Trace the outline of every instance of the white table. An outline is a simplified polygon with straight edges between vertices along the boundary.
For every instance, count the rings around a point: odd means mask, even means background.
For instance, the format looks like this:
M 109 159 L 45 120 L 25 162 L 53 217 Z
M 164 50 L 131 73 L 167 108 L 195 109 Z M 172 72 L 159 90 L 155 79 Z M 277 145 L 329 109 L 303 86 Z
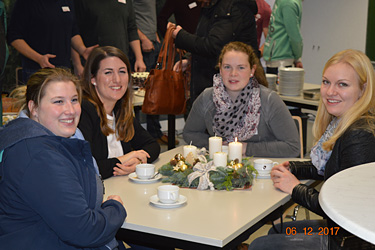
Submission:
M 326 180 L 321 189 L 319 197 L 320 204 L 324 212 L 336 223 L 353 234 L 375 245 L 375 163 L 368 163 L 341 171 Z
M 157 208 L 149 203 L 149 198 L 157 193 L 157 186 L 165 184 L 160 182 L 147 184 L 141 184 L 135 183 L 126 176 L 111 177 L 104 181 L 106 194 L 105 198 L 111 194 L 117 194 L 121 196 L 128 214 L 125 222 L 122 227 L 124 232 L 122 235 L 130 240 L 141 237 L 146 240 L 165 244 L 173 247 L 189 249 L 231 248 L 243 241 L 252 233 L 268 221 L 276 219 L 283 211 L 279 208 L 290 201 L 290 196 L 274 188 L 271 179 L 261 179 L 255 180 L 251 189 L 244 190 L 224 191 L 197 190 L 184 188 L 180 189 L 180 194 L 186 196 L 188 200 L 186 204 L 179 208 L 169 209 Z M 159 158 L 155 163 L 157 168 L 168 162 L 177 153 L 182 153 L 182 146 L 161 154 Z M 271 219 L 266 217 L 276 211 L 277 216 Z M 287 159 L 274 159 L 280 163 Z M 247 237 L 241 239 L 241 234 Z

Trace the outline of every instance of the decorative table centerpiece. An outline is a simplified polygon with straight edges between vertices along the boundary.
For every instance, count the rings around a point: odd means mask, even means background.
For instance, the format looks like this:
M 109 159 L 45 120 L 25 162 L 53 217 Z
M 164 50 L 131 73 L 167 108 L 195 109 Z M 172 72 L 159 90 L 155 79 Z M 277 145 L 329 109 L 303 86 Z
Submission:
M 204 148 L 200 150 L 196 159 L 192 153 L 189 153 L 185 158 L 182 154 L 177 154 L 170 161 L 162 166 L 159 171 L 165 178 L 161 181 L 171 183 L 181 187 L 192 188 L 196 188 L 200 190 L 211 189 L 223 190 L 244 189 L 251 187 L 254 177 L 257 173 L 257 172 L 252 165 L 249 157 L 243 158 L 241 162 L 237 159 L 227 162 L 227 166 L 215 166 L 213 159 L 212 161 Z

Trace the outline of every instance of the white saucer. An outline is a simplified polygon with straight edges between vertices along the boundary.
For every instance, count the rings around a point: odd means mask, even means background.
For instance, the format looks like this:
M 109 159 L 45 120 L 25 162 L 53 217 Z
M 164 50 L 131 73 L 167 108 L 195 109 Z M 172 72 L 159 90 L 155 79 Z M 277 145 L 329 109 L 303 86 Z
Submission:
M 132 172 L 134 173 L 129 174 L 129 178 L 133 181 L 137 183 L 152 183 L 157 181 L 161 179 L 162 177 L 162 175 L 160 173 L 153 178 L 154 179 L 140 179 L 138 178 L 136 173 Z
M 165 203 L 161 203 L 157 195 L 154 195 L 150 197 L 150 203 L 151 203 L 155 206 L 161 208 L 176 208 L 181 206 L 187 202 L 187 198 L 185 196 L 181 195 L 179 197 L 178 201 L 175 203 L 169 204 Z
M 270 179 L 271 178 L 270 174 L 266 174 L 264 175 L 258 174 L 257 179 Z M 253 173 L 254 177 L 255 176 L 257 175 Z

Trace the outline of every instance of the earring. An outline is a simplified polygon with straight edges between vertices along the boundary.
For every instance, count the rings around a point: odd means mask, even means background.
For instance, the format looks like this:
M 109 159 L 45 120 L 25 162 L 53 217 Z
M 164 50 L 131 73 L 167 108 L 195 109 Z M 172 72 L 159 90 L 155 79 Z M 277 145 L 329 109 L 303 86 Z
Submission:
M 96 86 L 96 83 L 95 82 L 91 83 L 95 86 Z
M 253 77 L 253 74 L 249 75 L 252 77 Z

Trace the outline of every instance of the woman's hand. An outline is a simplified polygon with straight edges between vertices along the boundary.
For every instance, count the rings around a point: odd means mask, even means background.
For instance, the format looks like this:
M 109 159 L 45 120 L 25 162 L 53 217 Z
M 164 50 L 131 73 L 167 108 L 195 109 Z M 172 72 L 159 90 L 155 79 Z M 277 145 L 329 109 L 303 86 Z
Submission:
M 147 158 L 150 158 L 150 156 L 146 151 L 142 150 L 136 150 L 138 151 L 133 151 L 122 156 L 118 157 L 121 163 L 116 163 L 117 167 L 114 167 L 114 171 L 113 173 L 115 176 L 120 175 L 126 175 L 131 173 L 135 171 L 136 164 L 137 165 L 141 163 L 147 163 Z
M 136 168 L 136 164 L 137 165 L 139 164 L 139 160 L 133 160 L 138 163 L 136 163 L 132 165 L 126 165 L 118 163 L 115 165 L 118 167 L 114 167 L 113 170 L 113 174 L 114 176 L 118 176 L 127 175 L 134 172 Z
M 115 195 L 110 195 L 109 197 L 108 195 L 107 201 L 110 200 L 115 200 L 119 202 L 123 205 L 123 202 L 121 198 L 119 197 L 121 196 Z
M 275 166 L 274 166 L 271 171 L 271 178 L 273 182 L 275 188 L 277 188 L 284 192 L 285 192 L 291 195 L 294 187 L 299 184 L 300 184 L 300 182 L 289 170 L 289 162 L 287 161 L 283 163 Z
M 169 22 L 168 21 L 167 28 L 167 29 L 172 28 L 170 27 L 175 28 L 172 33 L 172 37 L 175 38 L 176 38 L 176 37 L 181 29 L 183 28 L 179 25 L 176 26 L 176 24 Z

